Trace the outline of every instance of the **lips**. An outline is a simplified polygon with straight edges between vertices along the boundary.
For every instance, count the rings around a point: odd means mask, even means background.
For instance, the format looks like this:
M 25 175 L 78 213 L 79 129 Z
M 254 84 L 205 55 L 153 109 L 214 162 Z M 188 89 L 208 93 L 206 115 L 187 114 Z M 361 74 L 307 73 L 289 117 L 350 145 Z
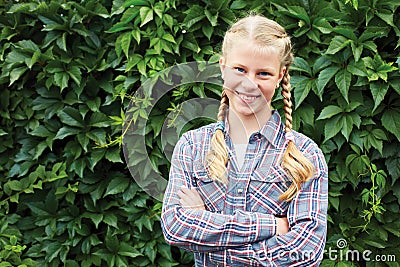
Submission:
M 248 94 L 246 93 L 239 92 L 235 90 L 235 94 L 243 100 L 247 102 L 251 102 L 255 100 L 261 96 L 261 95 Z

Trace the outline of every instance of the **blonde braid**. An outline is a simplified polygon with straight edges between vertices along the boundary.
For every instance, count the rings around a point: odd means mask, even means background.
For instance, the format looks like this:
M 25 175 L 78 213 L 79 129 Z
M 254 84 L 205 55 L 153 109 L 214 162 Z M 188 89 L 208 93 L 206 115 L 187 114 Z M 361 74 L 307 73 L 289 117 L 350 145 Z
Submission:
M 285 132 L 288 132 L 292 130 L 292 115 L 291 117 L 292 111 L 291 91 L 290 76 L 287 70 L 282 79 L 282 89 L 281 94 L 283 97 L 284 105 L 285 119 L 286 117 L 285 124 Z
M 287 147 L 282 159 L 282 165 L 292 178 L 292 183 L 289 187 L 279 198 L 281 200 L 289 201 L 293 199 L 300 189 L 301 184 L 308 180 L 313 176 L 314 172 L 314 168 L 312 163 L 301 152 L 297 147 L 294 142 L 295 141 L 290 140 Z M 282 95 L 284 99 L 284 110 L 286 119 L 285 124 L 285 132 L 289 132 L 292 131 L 292 108 L 291 93 L 290 76 L 287 68 L 285 74 L 282 80 Z
M 219 181 L 225 184 L 228 184 L 228 181 L 226 165 L 228 161 L 228 153 L 226 148 L 224 132 L 221 128 L 217 128 L 214 133 L 211 140 L 211 148 L 209 152 L 206 157 L 206 162 L 209 173 L 212 179 Z M 217 119 L 220 124 L 225 122 L 226 111 L 229 106 L 229 100 L 224 90 L 222 93 L 220 105 L 218 112 Z

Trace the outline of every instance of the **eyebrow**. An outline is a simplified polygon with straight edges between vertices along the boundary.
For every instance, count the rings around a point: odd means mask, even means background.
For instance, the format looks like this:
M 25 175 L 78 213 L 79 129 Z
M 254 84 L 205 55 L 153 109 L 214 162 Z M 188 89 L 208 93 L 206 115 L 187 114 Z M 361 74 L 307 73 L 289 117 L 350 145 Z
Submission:
M 274 68 L 268 67 L 264 67 L 257 69 L 257 72 L 264 72 L 275 73 L 279 71 Z M 238 63 L 234 63 L 234 64 L 227 65 L 226 63 L 226 65 L 232 68 L 238 67 L 242 68 L 247 69 L 248 67 L 242 64 Z

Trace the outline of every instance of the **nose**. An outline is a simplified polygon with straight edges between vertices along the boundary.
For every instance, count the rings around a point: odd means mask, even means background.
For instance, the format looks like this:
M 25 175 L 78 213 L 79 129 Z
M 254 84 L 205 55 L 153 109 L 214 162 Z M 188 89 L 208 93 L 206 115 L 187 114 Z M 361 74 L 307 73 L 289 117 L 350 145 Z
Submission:
M 249 74 L 243 76 L 242 82 L 242 86 L 247 89 L 257 89 L 259 87 L 257 81 L 257 80 L 254 74 L 251 73 L 247 73 Z

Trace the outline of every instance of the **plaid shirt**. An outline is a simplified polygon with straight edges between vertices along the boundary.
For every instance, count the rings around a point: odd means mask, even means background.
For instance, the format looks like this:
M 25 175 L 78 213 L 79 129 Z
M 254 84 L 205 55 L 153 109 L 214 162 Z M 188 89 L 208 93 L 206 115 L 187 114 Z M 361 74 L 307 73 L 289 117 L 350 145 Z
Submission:
M 278 113 L 274 111 L 270 120 L 257 132 L 250 136 L 243 167 L 239 168 L 232 142 L 226 129 L 225 138 L 229 156 L 229 160 L 227 165 L 229 182 L 227 186 L 212 180 L 208 175 L 204 164 L 206 155 L 209 150 L 211 138 L 214 132 L 215 123 L 185 133 L 175 147 L 171 163 L 169 183 L 165 194 L 161 222 L 166 242 L 194 252 L 196 266 L 235 266 L 318 266 L 322 259 L 325 244 L 328 196 L 328 171 L 324 157 L 320 149 L 311 139 L 297 132 L 285 133 L 283 124 Z M 279 201 L 279 197 L 290 185 L 289 178 L 279 163 L 289 139 L 294 140 L 297 146 L 315 166 L 315 173 L 313 178 L 303 184 L 295 198 L 291 202 Z M 207 210 L 196 210 L 186 209 L 181 206 L 177 194 L 182 186 L 197 189 L 204 201 Z M 277 224 L 275 217 L 287 217 L 290 229 L 288 233 L 283 235 L 276 235 Z

